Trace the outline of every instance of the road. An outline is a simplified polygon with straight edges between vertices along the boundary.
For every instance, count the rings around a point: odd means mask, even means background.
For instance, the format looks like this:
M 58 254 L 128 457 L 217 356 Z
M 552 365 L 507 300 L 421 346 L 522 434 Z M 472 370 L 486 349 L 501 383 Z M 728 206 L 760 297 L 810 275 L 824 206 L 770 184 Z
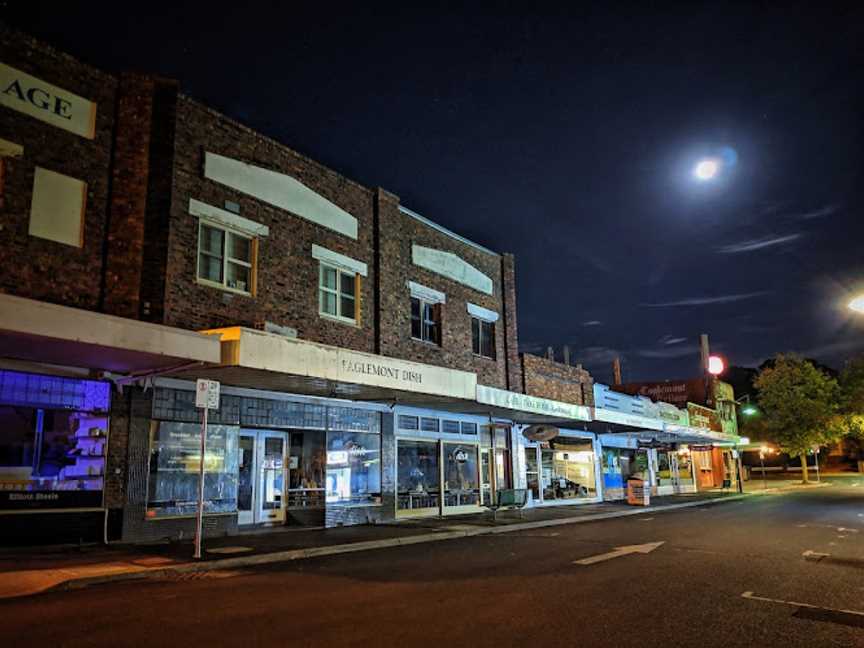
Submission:
M 0 603 L 0 646 L 257 646 L 622 646 L 723 646 L 864 646 L 864 480 L 836 479 L 832 487 L 644 516 L 352 554 L 253 569 L 174 578 L 170 580 L 112 584 Z M 615 552 L 616 547 L 663 542 L 648 553 Z M 584 561 L 594 555 L 619 553 L 601 561 Z M 859 611 L 858 615 L 831 610 Z

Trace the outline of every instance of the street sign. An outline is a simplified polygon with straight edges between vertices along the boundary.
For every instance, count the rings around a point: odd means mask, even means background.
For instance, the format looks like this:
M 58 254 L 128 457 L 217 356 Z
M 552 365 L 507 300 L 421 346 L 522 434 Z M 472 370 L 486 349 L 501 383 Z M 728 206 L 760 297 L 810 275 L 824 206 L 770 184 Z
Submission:
M 210 409 L 219 409 L 220 397 L 220 382 L 206 379 L 198 379 L 196 382 L 196 407 Z

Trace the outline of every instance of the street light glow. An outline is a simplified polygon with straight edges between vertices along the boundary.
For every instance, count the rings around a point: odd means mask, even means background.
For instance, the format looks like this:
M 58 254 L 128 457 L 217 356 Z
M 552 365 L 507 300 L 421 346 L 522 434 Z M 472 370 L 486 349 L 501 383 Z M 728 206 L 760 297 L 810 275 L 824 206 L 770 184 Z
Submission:
M 854 298 L 848 303 L 848 307 L 852 310 L 859 313 L 864 313 L 864 295 L 861 295 Z
M 723 360 L 718 356 L 710 356 L 708 360 L 708 372 L 713 375 L 718 375 L 722 373 L 725 368 L 725 364 Z
M 742 409 L 742 413 L 746 416 L 751 416 L 756 414 L 757 410 L 755 406 L 748 404 L 749 405 L 745 405 Z
M 695 166 L 693 170 L 693 174 L 699 181 L 708 181 L 714 179 L 717 175 L 720 169 L 720 164 L 718 160 L 714 158 L 706 158 L 699 161 Z

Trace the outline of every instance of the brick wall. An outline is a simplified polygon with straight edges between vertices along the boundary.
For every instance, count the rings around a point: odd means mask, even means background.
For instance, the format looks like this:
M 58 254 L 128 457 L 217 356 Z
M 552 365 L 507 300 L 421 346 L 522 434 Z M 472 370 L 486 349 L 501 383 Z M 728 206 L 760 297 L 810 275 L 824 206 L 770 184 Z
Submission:
M 374 350 L 375 277 L 374 273 L 372 192 L 294 151 L 180 95 L 177 105 L 174 169 L 165 283 L 164 324 L 192 329 L 237 325 L 262 328 L 265 321 L 297 329 L 300 338 L 370 352 Z M 188 213 L 190 197 L 221 209 L 227 199 L 240 204 L 240 215 L 269 227 L 269 236 L 259 239 L 257 293 L 251 297 L 206 286 L 196 282 L 198 219 Z M 357 241 L 203 177 L 205 150 L 291 176 L 358 219 Z M 318 302 L 319 262 L 311 257 L 312 243 L 368 264 L 370 274 L 361 281 L 361 325 L 354 326 L 320 317 Z
M 527 354 L 522 354 L 522 359 L 525 393 L 535 396 L 576 404 L 594 406 L 593 389 L 593 379 L 587 371 L 578 366 L 572 366 L 559 363 L 540 357 Z
M 469 302 L 504 315 L 502 292 L 502 257 L 468 244 L 400 211 L 398 197 L 379 189 L 376 199 L 377 217 L 379 226 L 380 330 L 379 348 L 382 355 L 467 371 L 476 372 L 480 383 L 501 388 L 507 388 L 505 317 L 500 318 L 496 325 L 496 360 L 475 356 L 472 352 L 471 317 L 466 309 Z M 493 279 L 493 292 L 491 296 L 418 266 L 412 264 L 412 243 L 452 253 Z M 407 281 L 413 281 L 446 294 L 446 301 L 441 310 L 442 341 L 441 346 L 413 339 L 411 335 L 410 294 Z
M 5 175 L 0 221 L 0 291 L 34 299 L 94 310 L 99 306 L 103 267 L 112 136 L 114 122 L 116 81 L 113 77 L 78 61 L 30 37 L 0 25 L 0 61 L 32 76 L 96 103 L 95 139 L 87 139 L 4 106 L 0 106 L 0 137 L 23 146 L 23 157 L 5 160 Z M 31 236 L 28 232 L 34 174 L 37 166 L 87 182 L 86 210 L 81 248 Z

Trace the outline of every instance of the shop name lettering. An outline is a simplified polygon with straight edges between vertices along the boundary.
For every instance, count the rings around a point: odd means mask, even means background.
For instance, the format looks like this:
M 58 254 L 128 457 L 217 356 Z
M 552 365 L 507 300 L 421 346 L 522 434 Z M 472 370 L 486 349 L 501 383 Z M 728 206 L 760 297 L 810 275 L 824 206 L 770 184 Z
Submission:
M 8 501 L 52 501 L 59 500 L 59 495 L 56 493 L 8 493 Z
M 376 376 L 387 378 L 399 381 L 422 384 L 423 380 L 423 376 L 421 372 L 415 371 L 369 362 L 363 362 L 344 360 L 342 362 L 342 370 L 349 373 Z
M 29 88 L 25 88 L 20 80 L 16 79 L 7 87 L 2 91 L 5 95 L 16 97 L 23 102 L 27 102 L 38 108 L 46 111 L 65 119 L 71 120 L 72 116 L 70 111 L 72 104 L 68 101 L 58 96 L 53 96 L 47 91 L 35 86 Z

